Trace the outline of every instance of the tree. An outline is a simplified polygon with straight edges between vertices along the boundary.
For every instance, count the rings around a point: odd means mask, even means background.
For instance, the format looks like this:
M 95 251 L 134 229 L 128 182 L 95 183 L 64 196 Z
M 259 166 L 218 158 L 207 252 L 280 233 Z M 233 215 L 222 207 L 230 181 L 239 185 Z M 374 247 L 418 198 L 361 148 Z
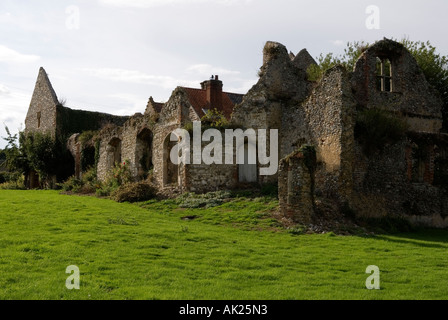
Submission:
M 58 178 L 63 179 L 68 178 L 69 174 L 67 170 L 73 170 L 72 158 L 65 146 L 64 139 L 60 137 L 53 138 L 51 134 L 33 133 L 26 134 L 22 132 L 19 139 L 21 148 L 23 148 L 23 154 L 25 154 L 28 162 L 29 167 L 37 172 L 42 183 L 48 187 L 52 187 L 53 178 Z
M 325 72 L 336 65 L 340 65 L 344 66 L 347 70 L 351 71 L 354 69 L 356 62 L 360 56 L 369 46 L 369 44 L 363 41 L 357 41 L 353 42 L 348 42 L 343 55 L 339 56 L 329 53 L 325 55 L 321 54 L 317 59 L 317 65 L 311 65 L 307 71 L 308 73 L 308 80 L 312 81 L 316 81 L 320 79 Z
M 7 169 L 11 172 L 17 172 L 21 174 L 25 174 L 29 169 L 28 158 L 27 160 L 26 154 L 23 149 L 19 143 L 18 138 L 18 134 L 12 135 L 8 127 L 4 126 L 7 133 L 7 137 L 2 138 L 7 142 L 7 146 L 3 151 L 5 155 L 5 162 Z
M 215 109 L 208 110 L 205 114 L 201 119 L 201 121 L 204 127 L 221 128 L 228 126 L 229 124 L 223 113 L 219 111 L 215 108 Z
M 411 53 L 414 57 L 425 76 L 427 81 L 440 93 L 443 103 L 443 110 L 442 110 L 444 122 L 444 131 L 448 129 L 447 119 L 448 113 L 448 56 L 441 55 L 429 41 L 425 42 L 419 41 L 412 41 L 406 38 L 400 41 Z
M 8 143 L 5 149 L 7 169 L 11 172 L 15 172 L 26 175 L 32 170 L 38 173 L 40 179 L 43 185 L 47 187 L 52 187 L 53 177 L 59 177 L 63 179 L 68 177 L 73 169 L 72 159 L 65 145 L 63 138 L 53 138 L 51 134 L 18 132 L 19 134 L 12 135 L 6 126 L 7 137 L 3 138 Z

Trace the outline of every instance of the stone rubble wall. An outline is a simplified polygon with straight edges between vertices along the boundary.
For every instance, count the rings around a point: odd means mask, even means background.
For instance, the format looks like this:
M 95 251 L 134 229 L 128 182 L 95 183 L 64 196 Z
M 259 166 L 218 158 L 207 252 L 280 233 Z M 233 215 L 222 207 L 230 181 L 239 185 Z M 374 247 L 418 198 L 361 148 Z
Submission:
M 304 115 L 299 127 L 301 132 L 308 131 L 308 135 L 305 139 L 306 143 L 315 146 L 317 154 L 318 170 L 316 174 L 316 184 L 322 193 L 339 196 L 341 201 L 349 201 L 352 188 L 352 176 L 354 137 L 354 114 L 356 105 L 351 93 L 351 89 L 348 75 L 343 67 L 335 67 L 327 72 L 313 91 L 309 99 L 304 102 L 302 106 Z
M 271 176 L 258 176 L 257 184 L 278 183 L 280 208 L 285 216 L 301 223 L 310 223 L 314 213 L 314 197 L 323 197 L 343 206 L 348 205 L 362 217 L 405 217 L 412 222 L 439 227 L 448 226 L 448 192 L 442 181 L 447 177 L 447 137 L 440 133 L 442 126 L 442 102 L 439 95 L 430 87 L 412 55 L 401 44 L 385 39 L 366 49 L 358 60 L 352 73 L 339 65 L 327 71 L 317 83 L 308 81 L 307 70 L 315 61 L 305 49 L 295 55 L 289 54 L 285 46 L 276 42 L 267 42 L 263 50 L 263 64 L 259 71 L 260 78 L 234 109 L 231 120 L 232 127 L 244 129 L 277 129 L 279 133 L 278 149 L 280 162 L 278 174 Z M 155 114 L 155 104 L 151 99 L 145 115 L 137 114 L 129 118 L 116 120 L 126 122 L 106 125 L 100 132 L 99 162 L 97 170 L 99 179 L 105 182 L 111 169 L 111 141 L 120 140 L 121 161 L 129 160 L 132 174 L 138 179 L 142 171 L 141 158 L 147 146 L 139 140 L 140 134 L 150 132 L 154 181 L 160 189 L 177 189 L 182 192 L 204 192 L 243 187 L 239 180 L 239 165 L 181 165 L 173 169 L 169 162 L 170 135 L 176 129 L 185 128 L 199 119 L 184 90 L 180 87 L 174 90 L 172 95 L 159 114 Z M 371 154 L 366 154 L 361 143 L 354 138 L 357 113 L 372 108 L 385 110 L 407 122 L 410 128 L 402 140 L 387 145 Z M 41 68 L 26 120 L 26 131 L 39 130 L 56 133 L 59 126 L 65 127 L 58 117 L 58 101 L 45 72 Z M 388 58 L 392 65 L 392 93 L 378 90 L 377 57 L 383 59 Z M 303 157 L 297 150 L 306 144 L 316 149 L 316 169 L 310 172 Z M 77 135 L 70 137 L 68 146 L 76 161 L 77 171 L 80 164 Z M 178 180 L 167 184 L 168 172 Z M 41 112 L 40 128 L 37 121 L 37 112 Z M 268 153 L 273 152 L 268 143 Z
M 303 153 L 297 151 L 280 161 L 280 167 L 278 183 L 279 183 L 279 204 L 281 214 L 295 222 L 307 225 L 311 224 L 315 215 L 314 208 L 314 174 L 307 165 L 305 157 Z

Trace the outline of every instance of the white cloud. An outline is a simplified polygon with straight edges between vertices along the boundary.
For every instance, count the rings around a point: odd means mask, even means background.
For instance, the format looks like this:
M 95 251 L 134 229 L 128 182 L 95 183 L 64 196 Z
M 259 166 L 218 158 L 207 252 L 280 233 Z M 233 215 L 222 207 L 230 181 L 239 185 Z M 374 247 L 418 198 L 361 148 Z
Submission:
M 40 57 L 36 55 L 30 55 L 22 54 L 14 50 L 2 45 L 0 45 L 0 62 L 4 62 L 23 63 L 29 63 L 34 62 L 40 59 Z
M 138 84 L 149 85 L 162 87 L 166 89 L 173 89 L 180 85 L 186 86 L 188 85 L 192 85 L 191 81 L 188 81 L 167 76 L 150 75 L 139 71 L 122 69 L 106 68 L 92 69 L 84 68 L 86 69 L 81 69 L 89 75 L 95 77 L 105 80 L 115 81 Z
M 10 90 L 9 88 L 2 84 L 0 84 L 0 96 L 5 96 L 9 95 L 11 91 Z
M 82 70 L 89 74 L 89 75 L 100 78 L 109 80 L 134 83 L 147 84 L 153 82 L 162 81 L 166 81 L 172 79 L 169 77 L 149 75 L 139 71 L 122 69 L 110 68 L 106 68 L 92 69 L 86 68 Z
M 198 65 L 189 66 L 191 67 L 187 68 L 187 72 L 192 73 L 196 73 L 201 76 L 222 75 L 239 75 L 240 73 L 239 71 L 235 71 L 224 69 L 225 68 L 214 67 L 208 64 L 196 64 Z
M 7 143 L 1 138 L 6 136 L 6 132 L 4 129 L 4 125 L 8 126 L 12 134 L 16 133 L 20 130 L 24 129 L 23 126 L 25 120 L 25 116 L 31 99 L 31 95 L 9 87 L 3 84 L 0 84 L 0 106 L 1 110 L 0 117 L 0 148 L 3 148 Z
M 223 5 L 248 4 L 254 0 L 99 0 L 100 4 L 119 7 L 124 7 L 147 8 L 161 6 L 171 5 L 175 4 L 176 5 L 202 3 L 211 3 Z
M 131 94 L 123 93 L 119 93 L 117 94 L 109 95 L 110 98 L 118 99 L 125 102 L 121 104 L 126 106 L 126 107 L 116 110 L 115 113 L 117 115 L 130 115 L 134 114 L 138 112 L 142 113 L 142 112 L 146 106 L 147 100 L 143 99 L 139 96 Z
M 256 79 L 245 80 L 241 79 L 242 80 L 235 81 L 234 85 L 230 87 L 224 88 L 224 91 L 229 92 L 231 92 L 245 94 L 256 84 L 258 80 Z
M 331 41 L 332 44 L 336 46 L 342 46 L 346 43 L 344 41 L 340 40 L 335 40 Z

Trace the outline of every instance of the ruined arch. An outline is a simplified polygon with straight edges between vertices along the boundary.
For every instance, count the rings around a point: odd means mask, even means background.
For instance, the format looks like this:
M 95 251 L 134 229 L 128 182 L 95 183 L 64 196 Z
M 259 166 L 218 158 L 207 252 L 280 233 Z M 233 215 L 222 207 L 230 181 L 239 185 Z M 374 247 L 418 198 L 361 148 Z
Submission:
M 136 160 L 137 174 L 140 179 L 144 179 L 147 177 L 148 173 L 153 167 L 153 161 L 152 157 L 153 147 L 153 135 L 152 131 L 147 128 L 143 128 L 138 134 L 136 140 Z
M 108 168 L 113 168 L 116 164 L 120 164 L 121 162 L 121 146 L 122 142 L 119 138 L 115 137 L 116 138 L 111 139 L 107 147 L 107 160 Z
M 386 92 L 393 92 L 393 72 L 392 68 L 393 68 L 391 61 L 388 57 L 381 57 L 377 56 L 376 60 L 377 64 L 376 68 L 377 74 L 377 88 L 379 91 Z
M 83 147 L 81 157 L 81 171 L 84 172 L 95 166 L 95 157 L 96 151 L 95 146 L 91 145 L 87 145 Z
M 178 141 L 171 141 L 171 133 L 165 137 L 163 145 L 163 182 L 164 186 L 172 185 L 179 186 L 179 166 L 173 163 L 170 158 L 170 154 L 173 147 L 177 145 Z

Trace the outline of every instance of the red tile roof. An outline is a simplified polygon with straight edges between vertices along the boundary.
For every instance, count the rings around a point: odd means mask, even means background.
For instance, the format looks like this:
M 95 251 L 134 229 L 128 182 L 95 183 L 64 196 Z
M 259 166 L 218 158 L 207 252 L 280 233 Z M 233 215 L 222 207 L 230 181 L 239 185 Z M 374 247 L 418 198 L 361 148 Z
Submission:
M 211 106 L 207 99 L 207 93 L 205 89 L 198 89 L 182 87 L 186 92 L 188 96 L 189 101 L 200 118 L 202 118 L 205 114 L 203 109 L 208 110 L 211 108 L 215 108 L 222 112 L 225 117 L 229 120 L 236 104 L 241 103 L 243 96 L 242 94 L 236 94 L 232 93 L 222 92 L 222 106 Z

